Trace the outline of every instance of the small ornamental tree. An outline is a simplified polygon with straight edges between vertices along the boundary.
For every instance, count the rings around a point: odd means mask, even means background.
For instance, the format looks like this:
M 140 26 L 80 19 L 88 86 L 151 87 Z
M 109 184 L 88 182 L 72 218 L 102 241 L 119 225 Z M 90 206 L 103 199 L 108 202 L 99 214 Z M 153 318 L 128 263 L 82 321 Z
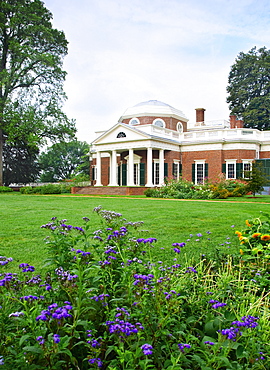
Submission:
M 256 193 L 260 193 L 264 190 L 262 185 L 266 185 L 267 181 L 267 179 L 264 173 L 263 168 L 261 163 L 259 163 L 253 162 L 251 171 L 248 171 L 248 174 L 245 175 L 249 178 L 246 179 L 247 183 L 247 192 L 251 192 L 254 197 Z

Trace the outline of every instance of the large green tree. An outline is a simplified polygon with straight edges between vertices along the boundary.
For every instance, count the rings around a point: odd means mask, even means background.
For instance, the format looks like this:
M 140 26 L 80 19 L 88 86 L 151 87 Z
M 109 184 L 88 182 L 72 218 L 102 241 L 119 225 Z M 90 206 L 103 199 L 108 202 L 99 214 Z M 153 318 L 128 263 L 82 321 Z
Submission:
M 54 144 L 41 154 L 39 160 L 40 168 L 42 172 L 40 180 L 46 182 L 53 182 L 66 179 L 69 179 L 76 175 L 83 174 L 89 176 L 89 146 L 86 142 L 82 142 L 76 140 L 69 142 L 62 142 Z
M 62 110 L 62 105 L 66 97 L 63 91 L 63 85 L 66 74 L 62 69 L 63 58 L 67 53 L 67 41 L 63 32 L 52 28 L 52 14 L 45 7 L 41 0 L 0 0 L 0 6 L 0 185 L 3 181 L 2 174 L 3 165 L 2 161 L 3 139 L 4 134 L 9 142 L 17 142 L 21 141 L 28 145 L 36 148 L 48 139 L 52 141 L 64 140 L 68 137 L 74 137 L 75 129 L 75 124 L 73 120 L 69 120 Z
M 258 49 L 254 47 L 247 53 L 240 52 L 231 68 L 229 75 L 227 91 L 229 93 L 227 100 L 231 113 L 239 118 L 244 120 L 244 126 L 248 128 L 256 128 L 260 130 L 270 130 L 270 50 L 268 50 L 264 47 Z
M 26 143 L 19 141 L 15 143 L 11 143 L 6 141 L 3 148 L 3 156 L 4 160 L 3 167 L 3 179 L 4 185 L 8 186 L 12 183 L 21 183 L 25 184 L 31 182 L 35 182 L 39 177 L 40 170 L 39 166 L 38 159 L 39 150 L 32 146 L 29 147 Z

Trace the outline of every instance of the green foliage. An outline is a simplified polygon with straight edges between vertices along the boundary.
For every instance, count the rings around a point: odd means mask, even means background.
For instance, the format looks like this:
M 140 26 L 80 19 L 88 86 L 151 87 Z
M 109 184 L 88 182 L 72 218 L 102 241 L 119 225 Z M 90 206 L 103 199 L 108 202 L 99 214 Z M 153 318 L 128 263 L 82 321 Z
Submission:
M 3 154 L 4 161 L 3 168 L 3 176 L 4 184 L 8 186 L 12 183 L 23 183 L 23 184 L 36 181 L 38 177 L 40 171 L 37 159 L 39 151 L 38 149 L 28 145 L 22 141 L 17 141 L 13 143 L 7 141 L 4 143 Z
M 44 184 L 46 185 L 31 187 L 33 186 L 28 186 L 20 188 L 21 195 L 22 194 L 53 194 L 70 193 L 71 185 L 69 184 Z
M 230 107 L 231 113 L 244 120 L 245 127 L 250 128 L 256 128 L 260 130 L 268 130 L 270 126 L 270 51 L 265 47 L 257 49 L 254 46 L 249 52 L 245 53 L 241 52 L 237 57 L 235 62 L 231 68 L 229 75 L 227 91 L 229 94 L 227 101 Z
M 219 182 L 211 184 L 209 182 L 204 185 L 195 185 L 191 182 L 181 179 L 177 181 L 173 180 L 166 181 L 165 185 L 159 188 L 152 189 L 148 189 L 143 193 L 148 197 L 164 198 L 185 199 L 225 199 L 231 196 L 236 196 L 240 197 L 246 194 L 246 189 L 245 184 L 234 180 L 220 180 Z
M 265 185 L 268 181 L 264 173 L 262 163 L 259 163 L 253 162 L 251 171 L 247 174 L 248 178 L 246 179 L 247 183 L 247 187 L 246 185 L 247 192 L 251 192 L 254 197 L 256 193 L 260 193 L 264 190 L 263 185 Z
M 38 274 L 29 263 L 21 263 L 15 273 L 8 273 L 8 268 L 14 264 L 12 258 L 0 257 L 0 263 L 2 270 L 0 304 L 1 308 L 0 325 L 0 362 L 8 369 L 86 369 L 93 368 L 109 369 L 204 370 L 209 369 L 222 370 L 227 369 L 250 370 L 268 368 L 270 364 L 269 355 L 269 298 L 265 292 L 269 289 L 269 266 L 257 265 L 264 270 L 263 282 L 257 283 L 252 275 L 253 264 L 243 267 L 242 259 L 230 256 L 214 260 L 206 256 L 196 260 L 188 259 L 180 266 L 179 257 L 188 246 L 184 242 L 174 243 L 167 251 L 167 260 L 156 259 L 155 250 L 156 239 L 145 235 L 145 231 L 140 231 L 142 222 L 127 222 L 120 213 L 105 210 L 97 206 L 93 212 L 101 218 L 99 229 L 92 229 L 90 219 L 84 216 L 82 227 L 70 225 L 67 221 L 54 217 L 41 228 L 50 234 L 46 239 L 46 247 L 49 256 L 42 274 Z
M 4 186 L 0 186 L 0 193 L 4 193 L 13 192 L 13 191 L 10 187 Z
M 32 1 L 26 0 L 15 1 L 2 0 L 0 4 L 0 53 L 1 57 L 0 70 L 0 145 L 3 145 L 2 134 L 7 135 L 9 142 L 23 141 L 27 146 L 36 148 L 48 138 L 53 141 L 73 137 L 75 132 L 75 121 L 70 121 L 62 111 L 62 105 L 66 97 L 63 91 L 63 84 L 67 73 L 62 70 L 63 58 L 67 53 L 67 41 L 63 32 L 53 28 L 51 23 L 52 15 L 41 0 Z M 2 174 L 2 162 L 0 162 L 0 174 Z M 3 179 L 0 175 L 0 184 Z
M 45 152 L 40 155 L 39 162 L 42 173 L 40 179 L 43 182 L 55 182 L 61 180 L 68 179 L 72 179 L 73 177 L 80 176 L 84 178 L 87 176 L 89 181 L 89 159 L 88 155 L 89 151 L 89 146 L 86 142 L 74 141 L 69 142 L 63 142 L 57 143 L 48 148 Z

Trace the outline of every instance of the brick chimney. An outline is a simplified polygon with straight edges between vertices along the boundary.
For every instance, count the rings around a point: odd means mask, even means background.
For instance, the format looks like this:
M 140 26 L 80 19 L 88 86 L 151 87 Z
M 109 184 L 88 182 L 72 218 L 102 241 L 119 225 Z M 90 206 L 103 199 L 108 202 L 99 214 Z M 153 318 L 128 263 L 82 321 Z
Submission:
M 237 120 L 235 115 L 230 115 L 230 126 L 232 129 L 237 128 L 242 128 L 244 127 L 244 123 L 243 120 Z
M 196 122 L 195 126 L 199 126 L 204 125 L 204 115 L 205 109 L 203 108 L 197 108 L 195 109 L 196 111 Z

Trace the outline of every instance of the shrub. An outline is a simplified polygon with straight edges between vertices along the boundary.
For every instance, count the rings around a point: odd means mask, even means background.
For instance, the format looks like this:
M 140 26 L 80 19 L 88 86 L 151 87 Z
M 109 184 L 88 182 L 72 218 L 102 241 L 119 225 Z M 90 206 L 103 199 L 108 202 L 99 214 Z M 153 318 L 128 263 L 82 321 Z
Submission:
M 5 186 L 0 186 L 0 193 L 14 192 L 13 191 L 13 189 L 9 187 Z
M 50 233 L 46 241 L 49 258 L 42 276 L 36 273 L 35 268 L 27 263 L 20 263 L 18 273 L 2 272 L 0 283 L 0 304 L 1 308 L 0 325 L 0 363 L 8 369 L 78 369 L 99 368 L 111 370 L 121 369 L 214 370 L 232 369 L 243 370 L 269 368 L 269 300 L 263 288 L 243 274 L 241 259 L 235 263 L 229 255 L 224 261 L 215 261 L 204 257 L 196 262 L 188 259 L 183 264 L 179 264 L 179 257 L 188 246 L 188 242 L 176 241 L 166 252 L 167 261 L 163 261 L 155 249 L 156 239 L 139 230 L 142 222 L 127 222 L 119 213 L 96 207 L 93 212 L 101 217 L 101 228 L 91 231 L 89 218 L 85 217 L 83 227 L 73 226 L 55 217 L 41 227 Z M 4 270 L 12 263 L 12 258 L 0 257 L 0 265 Z M 265 273 L 265 279 L 269 279 L 269 274 Z

